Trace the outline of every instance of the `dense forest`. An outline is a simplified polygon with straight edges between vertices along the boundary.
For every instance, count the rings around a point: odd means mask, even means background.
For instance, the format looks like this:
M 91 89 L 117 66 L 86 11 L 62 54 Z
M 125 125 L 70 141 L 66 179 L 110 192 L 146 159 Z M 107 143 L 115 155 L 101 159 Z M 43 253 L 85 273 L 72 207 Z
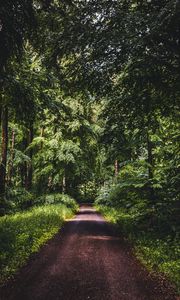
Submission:
M 179 226 L 179 117 L 180 83 L 180 2 L 175 0 L 91 0 L 87 1 L 65 0 L 7 0 L 0 3 L 0 183 L 0 227 L 1 231 L 0 260 L 2 264 L 2 281 L 12 275 L 17 268 L 23 264 L 31 252 L 38 250 L 40 246 L 57 231 L 64 218 L 71 216 L 78 208 L 76 202 L 92 202 L 107 219 L 117 224 L 132 243 L 139 258 L 149 269 L 162 272 L 178 287 L 180 269 Z M 29 236 L 38 225 L 45 233 L 37 232 L 35 237 L 36 245 L 29 242 Z M 14 245 L 12 235 L 20 236 Z M 16 256 L 11 258 L 15 248 Z M 64 216 L 58 219 L 59 212 Z M 28 232 L 21 231 L 23 226 Z

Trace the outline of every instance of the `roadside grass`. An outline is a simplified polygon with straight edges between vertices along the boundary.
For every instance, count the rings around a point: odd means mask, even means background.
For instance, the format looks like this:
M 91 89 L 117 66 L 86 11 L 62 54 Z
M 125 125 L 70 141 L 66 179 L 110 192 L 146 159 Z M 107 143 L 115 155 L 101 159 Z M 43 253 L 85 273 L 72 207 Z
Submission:
M 77 206 L 74 200 L 74 205 L 68 207 L 64 204 L 54 204 L 35 207 L 27 211 L 17 213 L 13 215 L 7 215 L 0 218 L 0 285 L 9 278 L 22 266 L 23 266 L 31 254 L 37 252 L 40 248 L 45 243 L 58 232 L 65 220 L 71 218 L 77 210 Z
M 162 229 L 157 230 L 157 228 L 148 223 L 148 214 L 139 214 L 130 210 L 125 209 L 121 208 L 113 208 L 108 206 L 100 205 L 96 205 L 96 209 L 103 214 L 107 221 L 117 225 L 120 231 L 123 232 L 125 237 L 131 242 L 134 247 L 135 253 L 137 258 L 146 266 L 148 270 L 162 273 L 174 284 L 176 288 L 178 293 L 180 293 L 180 250 L 179 239 L 178 235 L 173 235 L 169 233 L 160 234 Z

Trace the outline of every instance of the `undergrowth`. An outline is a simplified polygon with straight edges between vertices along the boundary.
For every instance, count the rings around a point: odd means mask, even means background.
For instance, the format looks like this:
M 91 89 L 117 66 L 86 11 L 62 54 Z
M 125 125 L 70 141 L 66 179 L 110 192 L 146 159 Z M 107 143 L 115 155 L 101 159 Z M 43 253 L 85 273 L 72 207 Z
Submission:
M 71 218 L 77 209 L 76 203 L 71 199 L 67 205 L 61 203 L 55 204 L 51 204 L 37 207 L 33 207 L 33 208 L 27 211 L 17 213 L 13 215 L 7 215 L 0 218 L 0 267 L 1 271 L 0 276 L 0 282 L 1 284 L 15 273 L 27 260 L 31 254 L 37 252 L 43 244 L 56 234 L 61 227 L 66 218 Z
M 96 199 L 95 204 L 98 210 L 105 216 L 107 220 L 115 224 L 123 234 L 131 243 L 134 247 L 136 255 L 149 270 L 161 273 L 165 277 L 169 279 L 176 287 L 180 293 L 180 255 L 179 232 L 180 234 L 178 189 L 174 188 L 173 193 L 168 178 L 172 179 L 172 174 L 168 173 L 168 169 L 159 168 L 161 176 L 154 171 L 154 176 L 151 180 L 148 175 L 148 165 L 146 160 L 134 161 L 126 162 L 121 166 L 121 170 L 116 178 L 112 178 L 102 186 Z
M 124 190 L 124 186 L 114 185 L 116 186 L 103 188 L 100 192 L 95 204 L 96 208 L 102 213 L 109 222 L 116 224 L 119 229 L 134 247 L 135 253 L 138 258 L 149 270 L 162 273 L 174 284 L 177 289 L 178 293 L 180 293 L 180 253 L 179 234 L 178 209 L 176 206 L 176 202 L 168 208 L 168 204 L 163 201 L 158 201 L 152 205 L 149 204 L 149 200 L 143 198 L 143 194 L 140 194 L 134 187 L 134 189 L 127 187 Z
M 158 229 L 155 225 L 149 224 L 148 217 L 150 213 L 147 208 L 140 212 L 140 208 L 138 206 L 129 208 L 115 208 L 108 206 L 97 204 L 96 207 L 105 217 L 108 221 L 117 225 L 119 229 L 124 235 L 134 246 L 135 253 L 138 258 L 150 271 L 154 271 L 163 273 L 176 287 L 178 292 L 180 292 L 180 254 L 179 239 L 178 235 L 174 235 L 171 233 L 167 234 L 163 233 L 160 234 L 161 228 Z

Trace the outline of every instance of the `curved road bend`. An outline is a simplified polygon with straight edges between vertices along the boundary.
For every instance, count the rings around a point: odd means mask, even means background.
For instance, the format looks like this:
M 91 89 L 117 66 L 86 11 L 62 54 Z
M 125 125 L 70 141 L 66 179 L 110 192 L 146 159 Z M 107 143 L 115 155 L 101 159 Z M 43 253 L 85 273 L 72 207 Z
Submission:
M 91 206 L 83 205 L 76 217 L 66 223 L 61 231 L 41 249 L 39 253 L 31 258 L 27 264 L 19 273 L 14 280 L 9 281 L 6 286 L 0 290 L 0 299 L 3 300 L 174 300 L 175 298 L 169 288 L 150 276 L 146 270 L 139 264 L 122 238 L 118 236 L 112 226 L 106 223 L 102 216 L 97 213 Z

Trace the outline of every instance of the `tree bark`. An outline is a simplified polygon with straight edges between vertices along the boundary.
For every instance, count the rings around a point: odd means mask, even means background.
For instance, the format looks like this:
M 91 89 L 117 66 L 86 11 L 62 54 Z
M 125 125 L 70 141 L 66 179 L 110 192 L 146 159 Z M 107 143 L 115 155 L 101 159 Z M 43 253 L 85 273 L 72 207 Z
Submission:
M 115 160 L 115 165 L 114 163 L 115 171 L 115 175 L 117 178 L 119 171 L 119 167 L 118 160 Z
M 149 165 L 148 168 L 149 179 L 151 179 L 149 180 L 153 179 L 153 156 L 152 151 L 153 149 L 152 142 L 151 142 L 149 137 L 149 133 L 147 131 L 147 161 Z
M 28 191 L 29 190 L 32 188 L 32 180 L 33 174 L 32 161 L 33 153 L 33 149 L 30 149 L 28 153 L 29 158 L 30 156 L 31 161 L 27 163 L 27 171 L 25 183 L 25 187 Z M 32 143 L 33 139 L 33 123 L 31 123 L 29 129 L 27 139 L 27 144 L 28 146 Z
M 1 152 L 0 171 L 0 194 L 4 194 L 5 193 L 6 181 L 6 173 L 7 159 L 8 141 L 8 110 L 7 106 L 3 106 L 1 112 L 1 126 L 2 130 L 1 137 L 2 137 Z
M 12 182 L 13 168 L 14 154 L 15 138 L 15 131 L 13 128 L 12 132 L 12 136 L 11 147 L 11 156 L 10 156 L 11 158 L 9 163 L 8 174 L 8 185 L 10 186 Z
M 21 183 L 22 187 L 25 187 L 26 180 L 27 174 L 27 163 L 25 162 L 23 162 L 20 167 Z M 22 141 L 22 151 L 24 152 L 26 150 L 27 146 L 27 138 L 24 134 Z
M 152 181 L 154 176 L 153 173 L 153 164 L 154 166 L 153 157 L 153 152 L 152 154 L 153 146 L 149 136 L 149 132 L 147 130 L 147 156 L 148 168 L 148 172 L 149 182 L 150 180 L 149 185 L 149 196 L 150 200 L 154 201 L 155 199 L 155 194 L 154 189 L 152 185 Z
M 44 138 L 42 137 L 44 137 L 44 132 L 45 130 L 44 125 L 41 129 L 40 137 Z M 40 145 L 40 150 L 42 150 L 43 146 L 43 140 Z
M 1 123 L 2 113 L 2 106 L 0 102 L 0 125 L 1 127 Z
M 62 192 L 63 194 L 66 193 L 66 176 L 65 171 L 64 169 L 64 173 L 62 181 Z

